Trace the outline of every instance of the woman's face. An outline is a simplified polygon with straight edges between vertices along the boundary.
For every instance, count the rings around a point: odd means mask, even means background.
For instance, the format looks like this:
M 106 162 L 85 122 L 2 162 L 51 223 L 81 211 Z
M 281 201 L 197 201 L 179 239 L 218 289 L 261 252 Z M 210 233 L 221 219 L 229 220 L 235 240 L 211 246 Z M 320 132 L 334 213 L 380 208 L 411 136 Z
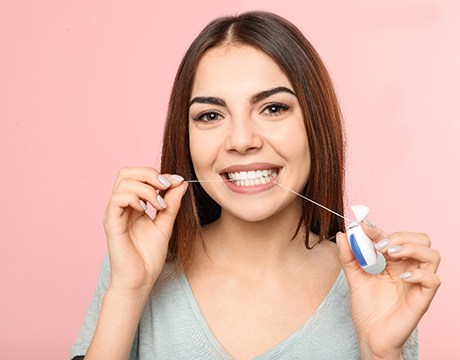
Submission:
M 302 113 L 292 86 L 286 76 L 275 62 L 263 52 L 249 46 L 227 46 L 210 49 L 200 61 L 196 71 L 190 100 L 189 121 L 190 151 L 196 175 L 199 180 L 223 180 L 223 182 L 202 182 L 201 186 L 222 208 L 222 216 L 228 213 L 247 221 L 257 221 L 265 219 L 287 209 L 298 212 L 300 198 L 296 198 L 293 194 L 276 185 L 273 181 L 296 191 L 301 191 L 307 181 L 310 169 L 310 155 L 307 136 Z

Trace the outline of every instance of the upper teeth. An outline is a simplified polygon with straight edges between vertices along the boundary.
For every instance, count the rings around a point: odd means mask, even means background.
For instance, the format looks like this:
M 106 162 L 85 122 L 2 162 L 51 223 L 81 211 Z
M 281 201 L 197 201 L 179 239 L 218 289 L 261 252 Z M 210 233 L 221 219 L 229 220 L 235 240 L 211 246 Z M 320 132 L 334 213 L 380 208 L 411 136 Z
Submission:
M 273 178 L 277 176 L 277 169 L 263 169 L 265 170 L 260 170 L 244 171 L 227 173 L 230 180 L 238 185 L 246 185 L 244 186 L 259 184 L 261 183 L 264 184 L 268 182 Z

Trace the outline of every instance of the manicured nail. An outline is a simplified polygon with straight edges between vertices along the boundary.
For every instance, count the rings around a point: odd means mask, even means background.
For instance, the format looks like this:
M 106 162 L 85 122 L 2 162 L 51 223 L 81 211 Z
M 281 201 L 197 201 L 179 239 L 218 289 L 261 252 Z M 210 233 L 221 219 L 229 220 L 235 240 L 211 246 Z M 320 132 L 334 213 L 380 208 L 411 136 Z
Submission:
M 371 221 L 366 219 L 362 221 L 368 226 L 372 228 L 375 228 L 375 224 Z
M 399 253 L 402 249 L 403 248 L 399 245 L 394 245 L 396 246 L 392 246 L 388 248 L 387 253 L 390 254 L 394 254 Z
M 159 182 L 163 185 L 167 187 L 171 186 L 171 182 L 164 176 L 163 175 L 159 175 L 158 178 Z
M 161 207 L 163 207 L 164 210 L 167 206 L 163 198 L 159 195 L 157 195 L 157 201 Z
M 404 280 L 404 279 L 408 279 L 410 276 L 411 278 L 412 272 L 405 272 L 401 274 L 400 273 L 400 278 Z
M 339 248 L 340 248 L 340 243 L 339 236 L 338 235 L 342 233 L 340 232 L 339 231 L 336 235 L 336 243 Z
M 146 203 L 142 200 L 140 200 L 140 203 L 141 207 L 145 210 L 143 211 L 147 211 L 147 207 Z
M 378 250 L 380 250 L 386 247 L 390 244 L 390 240 L 388 239 L 384 239 L 375 244 L 375 248 Z
M 184 180 L 184 178 L 182 176 L 174 174 L 175 175 L 171 175 L 171 178 L 176 181 L 179 182 L 185 181 Z

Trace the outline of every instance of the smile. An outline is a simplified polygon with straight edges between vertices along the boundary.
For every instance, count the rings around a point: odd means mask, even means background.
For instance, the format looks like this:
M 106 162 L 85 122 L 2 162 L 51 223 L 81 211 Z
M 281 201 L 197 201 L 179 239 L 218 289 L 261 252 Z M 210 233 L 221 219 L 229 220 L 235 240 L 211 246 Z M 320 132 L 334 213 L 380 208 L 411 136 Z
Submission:
M 274 168 L 272 169 L 256 170 L 246 171 L 232 172 L 228 172 L 227 175 L 228 180 L 233 184 L 237 186 L 242 186 L 247 187 L 267 184 L 277 177 L 278 173 L 278 169 Z

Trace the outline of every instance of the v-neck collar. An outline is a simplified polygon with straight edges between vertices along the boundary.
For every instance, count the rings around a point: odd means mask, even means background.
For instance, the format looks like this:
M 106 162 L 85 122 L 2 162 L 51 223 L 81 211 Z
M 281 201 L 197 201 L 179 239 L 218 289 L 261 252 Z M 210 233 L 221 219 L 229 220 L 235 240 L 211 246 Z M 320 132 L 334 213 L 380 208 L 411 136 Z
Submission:
M 311 331 L 321 319 L 323 313 L 327 311 L 330 306 L 335 306 L 336 302 L 335 297 L 342 292 L 341 289 L 345 284 L 345 277 L 343 271 L 341 270 L 336 280 L 324 299 L 310 317 L 295 331 L 285 339 L 270 349 L 254 358 L 256 360 L 275 359 L 279 357 L 293 345 L 299 337 Z M 199 327 L 215 350 L 218 355 L 223 359 L 228 360 L 232 360 L 232 358 L 225 350 L 213 334 L 204 316 L 203 315 L 186 276 L 183 272 L 179 278 L 181 284 L 185 295 L 191 310 L 197 322 Z

